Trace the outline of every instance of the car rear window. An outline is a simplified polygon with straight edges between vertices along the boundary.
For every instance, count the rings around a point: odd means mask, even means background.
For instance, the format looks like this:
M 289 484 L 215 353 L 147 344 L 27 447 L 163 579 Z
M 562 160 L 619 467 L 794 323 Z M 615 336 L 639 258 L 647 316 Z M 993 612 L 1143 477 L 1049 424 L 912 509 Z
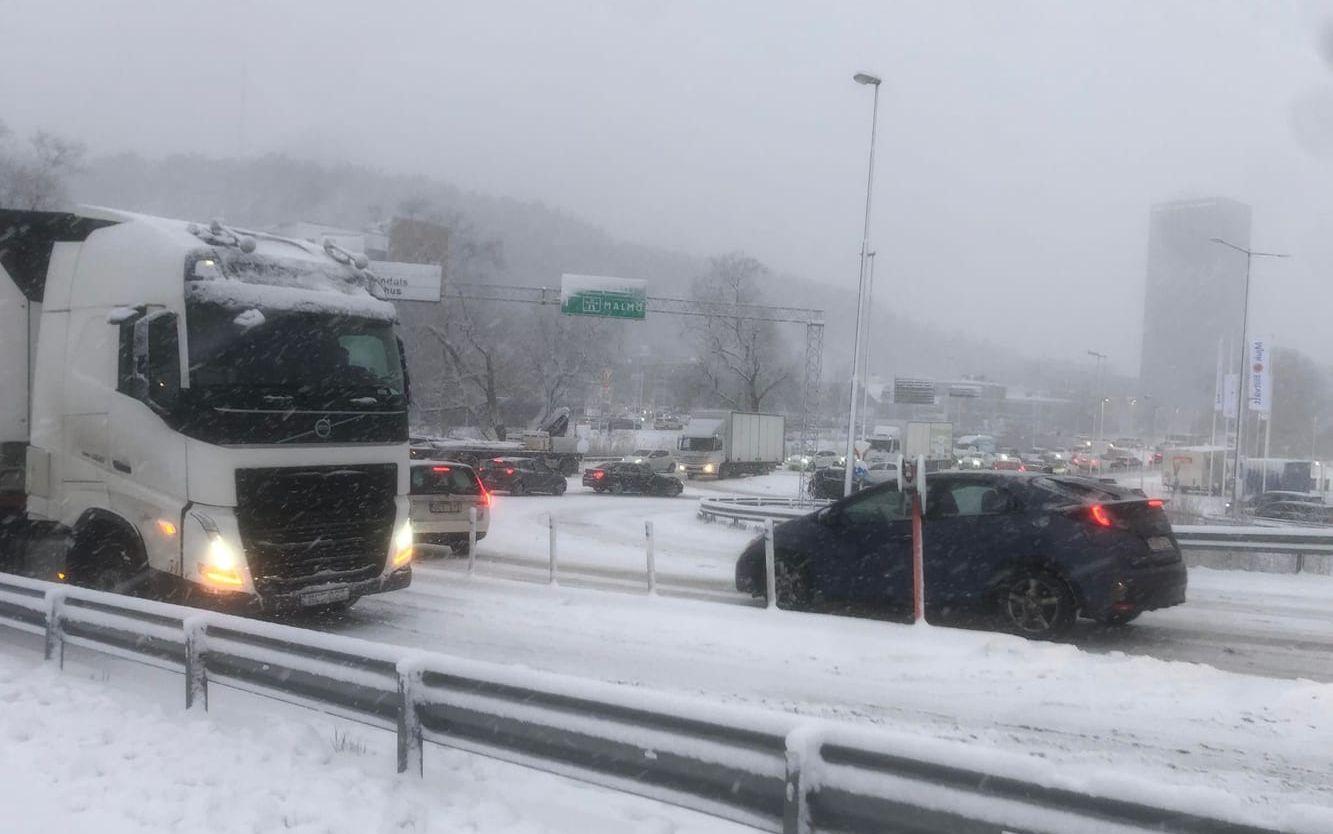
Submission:
M 443 495 L 480 495 L 480 487 L 476 476 L 469 467 L 453 464 L 439 464 L 427 466 L 412 466 L 411 472 L 410 494 Z
M 1134 494 L 1110 485 L 1083 479 L 1042 477 L 1033 480 L 1034 485 L 1067 501 L 1083 503 L 1095 503 L 1101 501 L 1112 501 L 1135 497 Z

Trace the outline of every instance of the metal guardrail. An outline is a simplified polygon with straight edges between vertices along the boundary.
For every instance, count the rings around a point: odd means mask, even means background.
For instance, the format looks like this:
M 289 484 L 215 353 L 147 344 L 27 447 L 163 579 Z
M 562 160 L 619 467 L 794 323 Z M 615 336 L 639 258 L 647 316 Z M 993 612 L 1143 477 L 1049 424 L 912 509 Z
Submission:
M 183 671 L 186 709 L 207 709 L 211 681 L 342 712 L 398 734 L 398 771 L 422 773 L 424 741 L 463 749 L 672 803 L 762 829 L 792 834 L 825 831 L 975 832 L 982 834 L 1091 831 L 1276 834 L 1268 829 L 1133 801 L 1123 786 L 1113 795 L 1091 795 L 1061 786 L 1064 778 L 1055 768 L 1033 758 L 991 750 L 979 758 L 974 746 L 893 736 L 872 729 L 722 705 L 626 687 L 426 653 L 285 626 L 15 577 L 0 576 L 0 624 L 45 636 L 46 658 L 62 665 L 67 645 Z
M 706 497 L 699 500 L 698 516 L 708 521 L 729 520 L 735 523 L 763 523 L 771 519 L 775 524 L 816 511 L 831 502 L 815 499 L 798 499 L 758 496 L 728 497 Z

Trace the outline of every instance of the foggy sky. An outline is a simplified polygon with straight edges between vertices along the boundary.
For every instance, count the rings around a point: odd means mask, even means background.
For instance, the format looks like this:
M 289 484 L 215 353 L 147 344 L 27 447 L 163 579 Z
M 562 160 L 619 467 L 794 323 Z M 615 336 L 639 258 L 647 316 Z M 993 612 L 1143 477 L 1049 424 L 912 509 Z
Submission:
M 878 251 L 876 299 L 910 315 L 991 338 L 1031 354 L 1078 360 L 1087 348 L 1109 353 L 1114 370 L 1137 373 L 1148 209 L 1152 201 L 1222 194 L 1255 206 L 1254 246 L 1294 254 L 1292 261 L 1256 263 L 1252 322 L 1284 343 L 1333 362 L 1333 67 L 1319 52 L 1333 3 L 1202 0 L 1123 2 L 598 2 L 131 2 L 0 0 L 0 118 L 21 134 L 41 126 L 84 140 L 93 152 L 255 154 L 273 151 L 437 176 L 467 188 L 563 207 L 623 238 L 708 255 L 742 248 L 775 268 L 850 288 L 856 283 L 872 93 L 849 79 L 859 69 L 883 76 L 872 245 Z

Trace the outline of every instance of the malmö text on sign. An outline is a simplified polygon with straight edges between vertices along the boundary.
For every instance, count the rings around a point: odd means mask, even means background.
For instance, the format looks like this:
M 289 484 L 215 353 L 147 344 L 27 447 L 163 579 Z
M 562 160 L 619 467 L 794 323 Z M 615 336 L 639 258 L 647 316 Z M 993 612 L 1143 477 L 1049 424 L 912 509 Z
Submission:
M 561 280 L 561 312 L 568 315 L 580 315 L 643 320 L 646 316 L 646 281 L 613 277 L 563 274 Z

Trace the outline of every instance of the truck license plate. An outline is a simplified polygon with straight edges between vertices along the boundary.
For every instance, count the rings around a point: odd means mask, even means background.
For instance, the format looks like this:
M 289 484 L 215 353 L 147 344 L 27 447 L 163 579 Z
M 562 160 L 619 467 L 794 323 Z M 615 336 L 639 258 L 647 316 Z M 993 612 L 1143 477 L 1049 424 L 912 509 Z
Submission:
M 302 594 L 300 598 L 301 605 L 307 607 L 344 601 L 349 599 L 350 593 L 349 589 L 344 587 Z
M 430 511 L 433 513 L 450 513 L 458 511 L 459 505 L 455 502 L 430 502 Z
M 1149 549 L 1156 552 L 1173 550 L 1173 546 L 1170 537 L 1158 536 L 1148 538 Z

